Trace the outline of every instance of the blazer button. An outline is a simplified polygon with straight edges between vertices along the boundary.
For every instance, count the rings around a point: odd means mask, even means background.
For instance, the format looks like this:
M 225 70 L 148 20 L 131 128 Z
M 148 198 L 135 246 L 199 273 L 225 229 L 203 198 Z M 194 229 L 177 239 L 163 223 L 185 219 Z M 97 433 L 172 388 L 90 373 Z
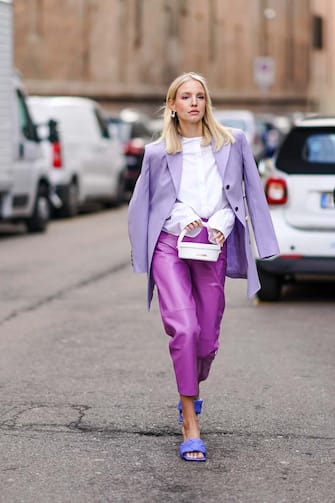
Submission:
M 230 184 L 226 185 L 226 189 L 229 190 L 230 189 L 230 185 L 228 185 Z
M 235 211 L 238 211 L 238 207 L 235 207 Z

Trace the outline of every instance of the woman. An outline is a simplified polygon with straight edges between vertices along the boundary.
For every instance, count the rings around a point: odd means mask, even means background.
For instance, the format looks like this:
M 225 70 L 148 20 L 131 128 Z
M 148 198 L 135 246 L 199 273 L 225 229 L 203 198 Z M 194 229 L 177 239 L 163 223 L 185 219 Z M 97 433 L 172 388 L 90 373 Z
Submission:
M 248 295 L 252 296 L 260 287 L 251 247 L 246 215 L 247 206 L 260 258 L 264 258 L 279 254 L 278 247 L 266 201 L 253 156 L 242 131 L 225 129 L 215 120 L 205 79 L 197 73 L 185 73 L 174 80 L 167 93 L 163 129 L 160 139 L 146 147 L 141 174 L 137 182 L 129 207 L 129 234 L 132 250 L 132 263 L 135 272 L 146 272 L 148 276 L 148 305 L 150 309 L 154 286 L 157 287 L 160 310 L 165 331 L 170 337 L 170 348 L 180 399 L 178 406 L 184 439 L 179 450 L 181 457 L 188 461 L 206 461 L 206 447 L 201 439 L 197 416 L 201 411 L 202 402 L 199 398 L 199 383 L 208 377 L 212 361 L 217 353 L 220 326 L 225 306 L 224 285 L 226 276 L 248 279 Z M 217 263 L 178 258 L 177 239 L 184 228 L 187 232 L 187 240 L 217 244 L 222 248 Z

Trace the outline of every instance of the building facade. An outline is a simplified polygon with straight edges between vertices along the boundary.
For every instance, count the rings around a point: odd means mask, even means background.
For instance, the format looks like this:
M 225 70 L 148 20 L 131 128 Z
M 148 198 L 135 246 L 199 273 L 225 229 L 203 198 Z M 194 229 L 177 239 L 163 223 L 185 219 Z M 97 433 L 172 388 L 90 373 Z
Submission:
M 108 106 L 115 107 L 132 102 L 150 107 L 162 102 L 168 85 L 173 78 L 184 71 L 197 71 L 206 76 L 215 102 L 223 106 L 293 110 L 317 106 L 318 99 L 311 69 L 318 55 L 311 59 L 311 15 L 318 0 L 194 0 L 14 0 L 16 65 L 22 73 L 30 94 L 68 94 L 94 97 Z
M 317 108 L 321 113 L 330 114 L 335 114 L 335 2 L 332 0 L 312 0 L 311 6 L 312 18 L 312 48 L 310 58 L 310 68 L 309 95 L 312 102 L 317 104 Z

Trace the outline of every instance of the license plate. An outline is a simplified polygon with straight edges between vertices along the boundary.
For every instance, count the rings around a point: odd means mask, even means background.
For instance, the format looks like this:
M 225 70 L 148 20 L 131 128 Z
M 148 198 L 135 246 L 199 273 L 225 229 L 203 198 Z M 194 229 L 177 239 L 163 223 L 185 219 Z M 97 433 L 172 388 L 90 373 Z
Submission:
M 326 193 L 322 193 L 321 196 L 321 202 L 320 200 L 321 208 L 324 209 L 335 208 L 334 199 L 334 197 L 333 193 L 329 192 Z

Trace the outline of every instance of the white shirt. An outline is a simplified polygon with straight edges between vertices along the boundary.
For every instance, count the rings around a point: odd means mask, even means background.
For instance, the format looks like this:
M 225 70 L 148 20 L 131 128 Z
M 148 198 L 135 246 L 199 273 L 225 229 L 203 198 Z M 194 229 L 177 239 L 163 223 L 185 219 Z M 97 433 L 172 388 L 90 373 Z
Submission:
M 184 228 L 190 223 L 201 218 L 208 219 L 208 224 L 210 228 L 218 230 L 222 232 L 226 240 L 234 225 L 235 217 L 234 213 L 230 207 L 223 190 L 222 180 L 217 168 L 211 146 L 201 146 L 202 137 L 182 138 L 183 155 L 182 172 L 180 185 L 177 200 L 172 209 L 171 214 L 165 222 L 162 230 L 175 235 L 179 235 Z M 192 236 L 196 236 L 201 231 L 201 227 L 187 233 Z M 209 231 L 209 240 L 211 240 L 211 234 Z

